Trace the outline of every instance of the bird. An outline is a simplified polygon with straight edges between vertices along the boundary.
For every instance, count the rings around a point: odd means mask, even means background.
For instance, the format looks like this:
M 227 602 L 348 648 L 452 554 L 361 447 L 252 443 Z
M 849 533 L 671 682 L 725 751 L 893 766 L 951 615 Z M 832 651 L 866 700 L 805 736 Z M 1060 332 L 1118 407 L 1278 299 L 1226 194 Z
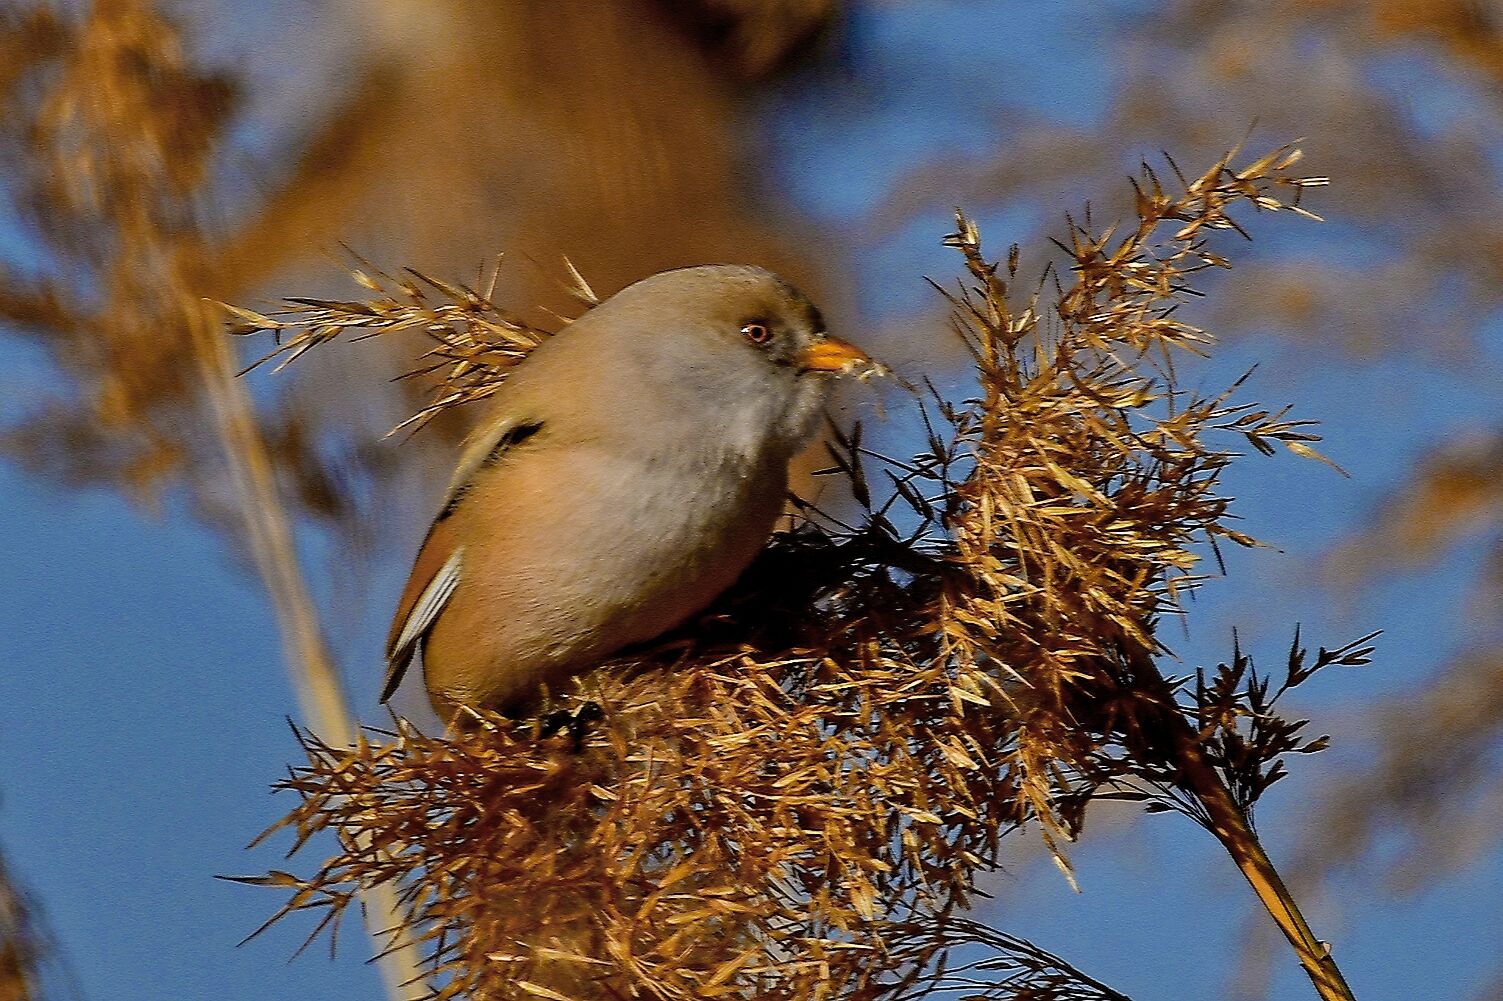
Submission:
M 733 584 L 769 540 L 788 499 L 790 462 L 814 440 L 836 375 L 885 373 L 862 349 L 829 334 L 819 311 L 802 292 L 772 272 L 750 265 L 706 265 L 665 271 L 635 282 L 593 307 L 530 352 L 494 393 L 492 409 L 468 440 L 397 605 L 386 648 L 387 671 L 380 702 L 387 703 L 419 655 L 430 704 L 447 726 L 469 708 L 521 718 L 539 706 L 543 695 L 627 647 L 652 640 L 690 620 Z

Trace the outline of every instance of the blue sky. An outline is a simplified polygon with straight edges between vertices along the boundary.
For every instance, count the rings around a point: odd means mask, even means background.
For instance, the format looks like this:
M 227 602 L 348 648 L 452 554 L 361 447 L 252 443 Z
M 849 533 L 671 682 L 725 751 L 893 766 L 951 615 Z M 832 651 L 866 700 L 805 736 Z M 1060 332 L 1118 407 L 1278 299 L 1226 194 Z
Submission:
M 104 491 L 65 491 L 0 465 L 0 548 L 11 564 L 0 582 L 0 632 L 7 669 L 0 673 L 0 841 L 18 877 L 41 899 L 68 966 L 86 998 L 376 998 L 381 990 L 357 935 L 332 962 L 318 948 L 289 965 L 299 929 L 282 927 L 237 950 L 235 943 L 270 913 L 275 896 L 211 879 L 280 865 L 276 848 L 247 853 L 240 847 L 288 806 L 264 792 L 297 754 L 283 718 L 294 711 L 268 606 L 248 574 L 170 498 L 155 517 Z M 1466 565 L 1396 575 L 1369 596 L 1340 600 L 1318 583 L 1313 558 L 1353 529 L 1428 445 L 1495 421 L 1497 353 L 1464 372 L 1412 356 L 1356 362 L 1316 343 L 1251 339 L 1232 345 L 1196 375 L 1213 386 L 1262 361 L 1247 394 L 1324 420 L 1327 452 L 1353 474 L 1349 480 L 1296 458 L 1249 459 L 1229 480 L 1250 532 L 1278 548 L 1231 555 L 1231 579 L 1210 585 L 1192 607 L 1189 635 L 1177 644 L 1189 665 L 1226 655 L 1234 625 L 1264 663 L 1277 664 L 1298 621 L 1312 642 L 1332 644 L 1384 627 L 1378 661 L 1363 671 L 1331 672 L 1299 697 L 1318 730 L 1359 735 L 1365 705 L 1415 686 L 1460 646 L 1467 632 Z M 762 109 L 780 180 L 810 217 L 831 223 L 867 214 L 909 166 L 938 156 L 979 157 L 1003 140 L 996 111 L 1008 103 L 1087 127 L 1108 105 L 1114 84 L 1109 65 L 1087 58 L 1107 28 L 1070 3 L 874 3 L 852 22 L 850 77 L 834 96 L 817 81 L 786 86 Z M 1140 1001 L 1222 993 L 1249 910 L 1246 889 L 1211 838 L 1176 817 L 1129 823 L 1101 814 L 1075 853 L 1082 893 L 1072 893 L 1051 867 L 1023 860 L 990 884 L 998 900 L 987 916 L 1061 954 Z M 1503 856 L 1491 857 L 1413 900 L 1390 900 L 1371 881 L 1339 880 L 1312 914 L 1364 1001 L 1464 997 L 1480 988 L 1503 945 Z M 862 308 L 874 324 L 927 301 L 918 275 L 951 276 L 957 265 L 938 243 L 950 220 L 937 214 L 853 254 Z M 1286 854 L 1313 797 L 1356 752 L 1339 742 L 1332 753 L 1301 762 L 1259 811 L 1260 825 L 1277 857 Z M 405 568 L 405 553 L 377 566 L 363 620 L 340 649 L 354 699 L 371 710 L 379 624 Z M 53 376 L 44 362 L 14 339 L 0 336 L 0 398 L 21 410 Z M 1444 116 L 1466 97 L 1397 67 L 1418 114 Z M 993 250 L 1026 236 L 1033 208 L 983 214 Z M 1294 962 L 1280 953 L 1273 997 L 1309 996 Z M 253 145 L 279 130 L 252 106 L 240 140 Z M 1265 218 L 1285 247 L 1297 247 L 1309 224 Z M 240 15 L 226 37 L 249 45 L 262 22 Z M 16 233 L 0 226 L 0 248 L 11 251 Z M 322 584 L 326 596 L 349 582 Z

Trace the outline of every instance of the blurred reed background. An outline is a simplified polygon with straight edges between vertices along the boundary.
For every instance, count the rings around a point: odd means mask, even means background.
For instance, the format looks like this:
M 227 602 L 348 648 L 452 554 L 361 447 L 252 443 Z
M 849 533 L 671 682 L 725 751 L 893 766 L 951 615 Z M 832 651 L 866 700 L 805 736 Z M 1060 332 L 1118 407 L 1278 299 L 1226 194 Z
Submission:
M 1270 795 L 1259 816 L 1299 886 L 1332 936 L 1360 998 L 1503 997 L 1497 928 L 1503 927 L 1503 509 L 1498 340 L 1503 9 L 1462 0 L 1055 4 L 710 0 L 481 5 L 450 0 L 8 2 L 3 8 L 5 210 L 0 232 L 0 397 L 4 403 L 5 670 L 0 673 L 0 835 L 19 894 L 0 914 L 0 997 L 380 996 L 364 943 L 351 933 L 336 961 L 281 962 L 301 939 L 292 927 L 233 948 L 270 910 L 265 898 L 209 877 L 275 866 L 274 853 L 244 857 L 237 846 L 281 812 L 259 792 L 297 753 L 279 719 L 382 721 L 374 704 L 381 625 L 463 423 L 449 415 L 407 442 L 380 436 L 419 405 L 420 385 L 387 382 L 411 356 L 379 342 L 324 350 L 279 378 L 228 379 L 240 365 L 203 297 L 250 305 L 288 294 L 351 298 L 343 242 L 376 262 L 465 280 L 503 251 L 502 302 L 566 312 L 563 254 L 603 293 L 668 265 L 743 259 L 780 269 L 822 301 L 833 324 L 914 375 L 958 386 L 962 355 L 924 274 L 945 282 L 959 270 L 939 243 L 955 203 L 978 215 L 994 246 L 1023 244 L 1022 275 L 1037 274 L 1063 211 L 1119 191 L 1138 160 L 1164 148 L 1191 165 L 1213 160 L 1243 136 L 1303 137 L 1311 168 L 1336 181 L 1318 206 L 1328 223 L 1263 230 L 1196 319 L 1233 340 L 1198 380 L 1214 385 L 1260 359 L 1255 395 L 1325 421 L 1326 452 L 1353 474 L 1344 481 L 1303 463 L 1232 475 L 1249 531 L 1278 549 L 1227 555 L 1232 579 L 1199 599 L 1177 650 L 1191 666 L 1223 657 L 1233 625 L 1247 647 L 1278 653 L 1294 620 L 1323 637 L 1386 628 L 1378 664 L 1299 695 L 1336 746 Z M 1081 896 L 1027 854 L 989 886 L 991 923 L 1045 941 L 1139 1001 L 1196 992 L 1283 996 L 1305 989 L 1297 970 L 1246 945 L 1261 927 L 1208 838 L 1126 813 L 1100 815 L 1074 853 Z M 1130 206 L 1096 203 L 1100 220 Z

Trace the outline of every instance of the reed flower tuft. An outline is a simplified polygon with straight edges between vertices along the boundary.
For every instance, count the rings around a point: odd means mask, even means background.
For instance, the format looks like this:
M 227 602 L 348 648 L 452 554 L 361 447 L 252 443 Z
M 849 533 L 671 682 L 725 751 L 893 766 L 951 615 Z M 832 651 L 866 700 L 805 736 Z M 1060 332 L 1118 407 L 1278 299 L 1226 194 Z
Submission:
M 433 955 L 435 998 L 902 998 L 978 986 L 965 996 L 1120 997 L 1048 953 L 963 918 L 1007 835 L 1037 829 L 1062 865 L 1094 798 L 1129 797 L 1191 813 L 1221 839 L 1285 931 L 1324 997 L 1350 997 L 1327 952 L 1320 951 L 1253 834 L 1249 811 L 1290 754 L 1323 746 L 1277 714 L 1277 695 L 1329 664 L 1366 662 L 1366 641 L 1307 658 L 1297 643 L 1282 688 L 1270 689 L 1242 652 L 1193 684 L 1162 673 L 1161 625 L 1207 576 L 1218 546 L 1256 544 L 1234 528 L 1220 475 L 1245 450 L 1319 457 L 1310 423 L 1240 400 L 1241 384 L 1202 396 L 1176 377 L 1183 355 L 1209 352 L 1215 339 L 1178 314 L 1198 272 L 1229 264 L 1211 244 L 1220 231 L 1244 232 L 1234 213 L 1292 211 L 1321 179 L 1293 174 L 1300 151 L 1284 146 L 1238 166 L 1234 152 L 1195 176 L 1144 167 L 1136 181 L 1136 220 L 1119 228 L 1072 221 L 1061 245 L 1069 266 L 1019 292 L 1015 252 L 1003 263 L 987 258 L 977 226 L 960 212 L 946 242 L 960 253 L 966 277 L 942 290 L 974 365 L 975 394 L 959 401 L 924 395 L 911 408 L 915 454 L 895 459 L 864 447 L 859 427 L 831 442 L 834 469 L 848 480 L 861 516 L 837 521 L 809 507 L 706 617 L 651 649 L 603 666 L 553 698 L 563 708 L 593 700 L 605 713 L 580 744 L 484 713 L 467 735 L 426 736 L 402 720 L 345 748 L 300 731 L 308 762 L 280 784 L 298 803 L 275 829 L 295 832 L 294 852 L 328 831 L 341 847 L 309 875 L 280 872 L 256 878 L 289 894 L 282 913 L 313 909 L 335 927 L 364 887 L 398 884 L 410 920 L 393 938 L 418 941 Z M 275 317 L 232 308 L 237 332 L 293 331 L 283 350 L 293 355 L 347 331 L 417 330 L 434 342 L 426 366 L 447 376 L 423 417 L 486 395 L 541 334 L 473 288 L 417 276 L 394 285 L 361 272 L 370 302 L 286 300 Z M 972 969 L 961 948 L 991 953 Z

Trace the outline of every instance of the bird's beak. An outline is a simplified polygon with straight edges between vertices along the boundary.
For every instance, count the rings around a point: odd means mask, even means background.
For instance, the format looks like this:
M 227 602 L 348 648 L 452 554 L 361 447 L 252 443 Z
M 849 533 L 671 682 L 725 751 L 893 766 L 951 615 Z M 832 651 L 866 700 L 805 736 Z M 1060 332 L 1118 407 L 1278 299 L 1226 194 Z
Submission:
M 798 356 L 798 363 L 801 371 L 827 372 L 841 374 L 848 373 L 861 368 L 880 367 L 863 351 L 850 343 L 835 337 L 826 337 L 808 345 Z

